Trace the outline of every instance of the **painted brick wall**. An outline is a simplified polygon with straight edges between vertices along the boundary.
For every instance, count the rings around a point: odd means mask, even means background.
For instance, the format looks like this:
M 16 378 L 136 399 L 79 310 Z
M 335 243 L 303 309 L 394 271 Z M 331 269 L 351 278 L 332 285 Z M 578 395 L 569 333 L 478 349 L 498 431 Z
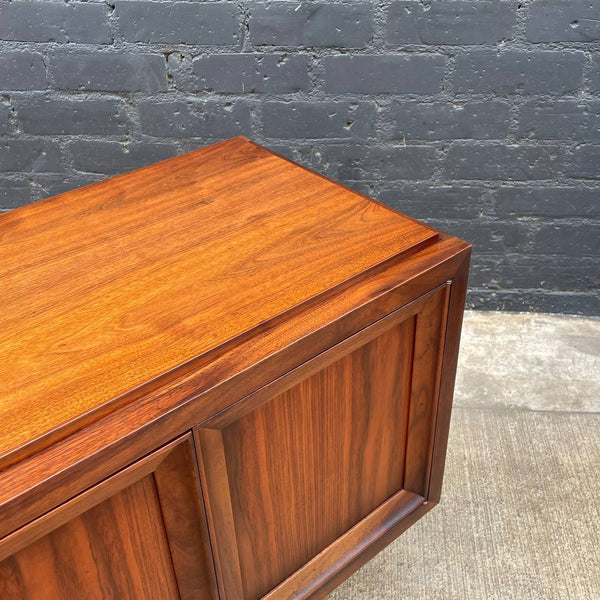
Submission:
M 5 210 L 241 133 L 329 176 L 472 242 L 475 246 L 469 303 L 473 307 L 600 314 L 600 179 L 600 0 L 410 0 L 305 2 L 113 0 L 107 2 L 1 0 L 0 9 L 0 209 Z

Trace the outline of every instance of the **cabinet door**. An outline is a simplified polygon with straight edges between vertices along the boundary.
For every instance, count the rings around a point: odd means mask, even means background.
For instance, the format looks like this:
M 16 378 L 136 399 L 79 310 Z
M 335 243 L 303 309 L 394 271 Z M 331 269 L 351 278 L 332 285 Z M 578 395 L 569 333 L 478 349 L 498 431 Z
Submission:
M 205 519 L 192 436 L 187 434 L 0 541 L 0 599 L 9 600 L 140 599 L 168 600 L 173 598 L 216 599 L 212 562 L 208 548 Z
M 196 430 L 209 525 L 221 598 L 231 600 L 281 599 L 319 597 L 323 587 L 377 539 L 404 522 L 427 501 L 448 300 L 449 284 L 445 284 L 426 296 L 398 310 L 250 396 Z

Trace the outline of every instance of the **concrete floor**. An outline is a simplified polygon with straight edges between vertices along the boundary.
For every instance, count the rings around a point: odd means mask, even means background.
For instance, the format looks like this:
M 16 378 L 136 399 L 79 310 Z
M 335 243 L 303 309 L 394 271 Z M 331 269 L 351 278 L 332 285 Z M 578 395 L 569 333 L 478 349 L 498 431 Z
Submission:
M 466 313 L 442 503 L 330 595 L 330 600 L 600 600 L 600 320 L 561 316 L 479 312 Z

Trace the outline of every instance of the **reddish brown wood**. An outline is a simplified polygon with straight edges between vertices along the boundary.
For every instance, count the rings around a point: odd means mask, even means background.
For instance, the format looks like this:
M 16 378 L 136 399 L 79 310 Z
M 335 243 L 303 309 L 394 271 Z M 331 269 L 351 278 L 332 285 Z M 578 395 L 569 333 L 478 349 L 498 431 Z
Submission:
M 174 599 L 178 598 L 176 582 L 169 556 L 167 541 L 162 524 L 158 500 L 151 476 L 147 476 L 81 515 L 70 520 L 59 528 L 0 563 L 0 597 L 7 600 L 25 599 L 32 600 L 45 598 L 71 600 L 75 598 L 102 599 L 108 597 L 136 597 Z
M 304 362 L 296 368 L 286 372 L 283 376 L 268 383 L 255 392 L 242 398 L 227 409 L 204 421 L 203 426 L 207 428 L 222 428 L 233 423 L 241 417 L 251 411 L 276 395 L 285 391 L 294 385 L 304 380 L 373 340 L 394 326 L 400 324 L 417 315 L 429 301 L 433 297 L 438 298 L 438 292 L 448 284 L 444 284 L 419 298 L 399 308 L 371 325 L 344 339 L 338 343 Z M 414 321 L 412 327 L 414 338 Z
M 371 323 L 453 277 L 468 251 L 468 244 L 443 235 L 441 241 L 398 264 L 390 266 L 366 280 L 359 281 L 339 295 L 326 299 L 307 313 L 294 315 L 278 328 L 265 331 L 211 362 L 103 418 L 30 458 L 0 472 L 0 537 L 8 533 L 184 432 L 191 424 L 204 421 L 253 391 Z
M 0 293 L 5 301 L 0 340 L 0 514 L 0 597 L 36 597 L 41 575 L 48 574 L 47 598 L 80 597 L 85 586 L 91 599 L 104 591 L 117 597 L 199 598 L 229 600 L 248 598 L 319 598 L 432 506 L 439 497 L 468 265 L 469 244 L 435 231 L 240 138 L 0 216 Z M 109 533 L 104 540 L 96 526 L 99 518 Z M 90 547 L 97 565 L 94 573 L 89 552 L 75 550 Z M 194 428 L 198 449 L 187 432 Z
M 196 430 L 195 435 L 203 456 L 210 456 L 210 461 L 201 461 L 201 469 L 205 491 L 206 507 L 212 541 L 213 556 L 221 598 L 236 597 L 241 599 L 244 595 L 244 587 L 239 557 L 237 550 L 237 540 L 233 510 L 229 487 L 230 483 L 227 468 L 225 452 L 221 430 Z
M 179 598 L 183 600 L 216 600 L 218 596 L 211 549 L 208 538 L 207 525 L 192 436 L 188 435 L 169 452 L 153 474 L 172 563 L 177 583 Z
M 372 512 L 292 575 L 265 596 L 265 600 L 288 600 L 292 598 L 322 598 L 340 582 L 367 560 L 366 556 L 370 557 L 376 553 L 371 551 L 374 547 L 383 548 L 382 540 L 386 539 L 389 544 L 389 534 L 398 535 L 414 514 L 425 507 L 423 498 L 413 493 L 401 490 Z
M 0 388 L 7 401 L 0 404 L 0 459 L 12 460 L 91 419 L 90 413 L 113 410 L 112 400 L 158 383 L 157 378 L 190 368 L 201 357 L 289 311 L 385 261 L 436 240 L 435 231 L 299 167 L 240 137 L 42 202 L 0 215 L 0 295 L 4 304 L 0 316 Z
M 54 510 L 44 514 L 11 534 L 0 539 L 0 561 L 27 546 L 72 519 L 114 495 L 128 486 L 154 472 L 170 452 L 182 442 L 178 439 L 109 478 L 60 506 Z
M 430 464 L 437 405 L 439 378 L 447 311 L 449 285 L 447 284 L 434 294 L 430 295 L 417 315 L 416 322 L 411 381 L 409 424 L 407 443 L 406 469 L 403 487 L 408 490 L 427 497 Z
M 470 249 L 465 255 L 452 281 L 440 377 L 440 387 L 433 449 L 431 459 L 430 479 L 428 493 L 428 499 L 433 502 L 440 502 L 446 453 L 450 423 L 451 411 L 459 348 L 460 338 L 467 287 L 470 258 Z
M 315 587 L 308 574 L 317 572 L 303 566 L 330 545 L 328 562 L 347 564 L 346 553 L 355 554 L 360 550 L 351 546 L 352 535 L 343 543 L 336 544 L 350 529 L 405 486 L 426 487 L 437 398 L 437 376 L 446 315 L 448 285 L 442 286 L 409 307 L 400 309 L 233 406 L 230 410 L 207 422 L 208 427 L 197 429 L 215 557 L 224 599 L 256 600 L 299 570 L 307 589 Z
M 200 598 L 204 600 L 216 600 L 216 588 L 192 440 L 189 434 L 162 448 L 128 468 L 10 535 L 0 541 L 0 598 L 55 599 L 122 597 L 166 598 Z

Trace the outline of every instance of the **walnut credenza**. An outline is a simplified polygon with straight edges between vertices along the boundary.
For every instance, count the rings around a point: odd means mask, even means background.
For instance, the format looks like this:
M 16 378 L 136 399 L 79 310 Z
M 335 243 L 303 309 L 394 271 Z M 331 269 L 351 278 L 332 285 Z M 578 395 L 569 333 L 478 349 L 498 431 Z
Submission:
M 237 138 L 3 214 L 0 224 L 0 599 L 184 598 L 233 600 L 321 598 L 436 504 L 440 495 L 470 251 L 469 244 L 437 231 L 278 156 L 244 138 Z

